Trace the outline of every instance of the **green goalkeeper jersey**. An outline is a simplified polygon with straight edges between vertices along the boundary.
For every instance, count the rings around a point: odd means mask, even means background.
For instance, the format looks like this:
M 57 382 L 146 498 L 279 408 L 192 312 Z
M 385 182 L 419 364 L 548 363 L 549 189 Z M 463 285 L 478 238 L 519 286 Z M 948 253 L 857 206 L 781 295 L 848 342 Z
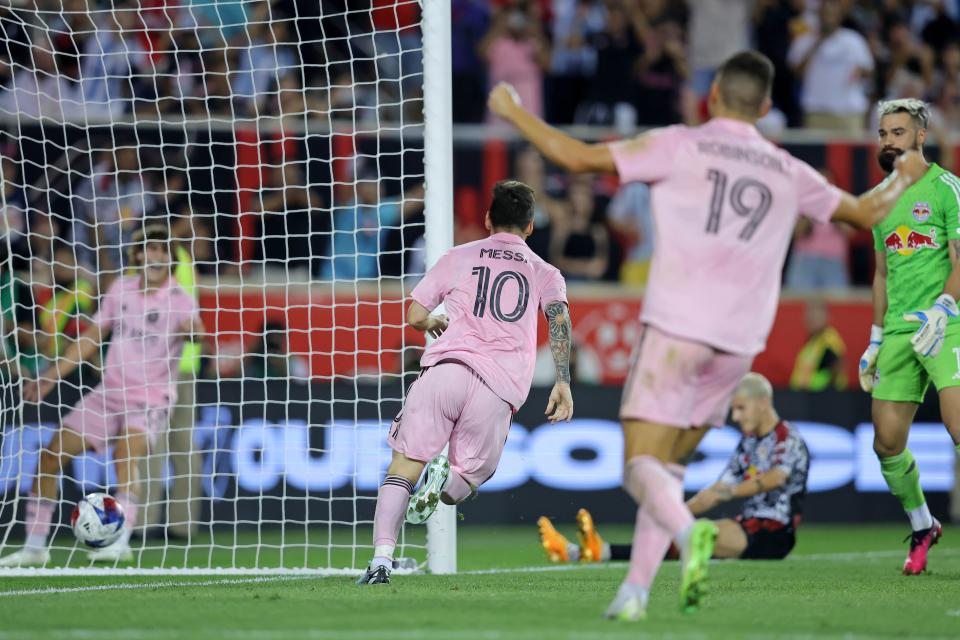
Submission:
M 950 240 L 960 239 L 960 178 L 932 163 L 926 174 L 902 194 L 888 216 L 872 228 L 876 250 L 886 253 L 887 271 L 887 310 L 884 320 L 884 333 L 896 333 L 915 332 L 919 325 L 903 320 L 904 314 L 929 308 L 943 292 L 944 285 L 951 271 L 951 263 L 948 246 Z M 950 324 L 960 322 L 960 318 L 950 318 Z

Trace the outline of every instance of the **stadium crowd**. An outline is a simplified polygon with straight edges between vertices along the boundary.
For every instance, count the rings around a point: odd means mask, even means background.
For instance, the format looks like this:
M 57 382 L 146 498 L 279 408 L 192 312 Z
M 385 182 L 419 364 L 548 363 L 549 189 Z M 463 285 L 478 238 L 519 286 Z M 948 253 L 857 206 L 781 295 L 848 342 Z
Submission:
M 421 122 L 419 5 L 409 0 L 328 1 L 114 2 L 40 0 L 0 7 L 0 111 L 9 143 L 1 149 L 4 193 L 1 233 L 10 238 L 18 270 L 70 247 L 86 280 L 123 268 L 122 242 L 150 216 L 166 216 L 177 234 L 193 237 L 198 270 L 231 274 L 280 268 L 323 281 L 422 273 L 422 185 L 383 180 L 382 167 L 360 158 L 342 175 L 318 174 L 302 133 L 308 122 L 349 121 L 375 132 L 383 122 Z M 484 103 L 488 88 L 500 80 L 512 82 L 527 105 L 553 123 L 608 126 L 625 135 L 644 127 L 703 121 L 706 95 L 717 65 L 735 51 L 754 46 L 775 61 L 774 111 L 761 124 L 774 137 L 786 127 L 812 127 L 846 135 L 870 135 L 872 106 L 879 98 L 922 97 L 933 105 L 932 131 L 942 146 L 952 150 L 950 132 L 960 126 L 960 8 L 951 0 L 452 0 L 454 119 L 459 123 L 493 123 Z M 639 183 L 619 188 L 615 181 L 557 175 L 534 151 L 512 148 L 513 173 L 540 193 L 533 248 L 574 280 L 644 283 L 652 244 L 648 189 Z M 793 290 L 836 289 L 867 282 L 871 257 L 868 238 L 838 226 L 803 224 L 799 228 L 784 279 Z M 223 164 L 212 132 L 199 159 L 195 133 L 170 145 L 165 132 L 149 144 L 139 137 L 144 125 L 184 121 L 269 129 L 273 138 L 254 155 L 254 177 L 230 184 L 241 193 L 235 199 L 214 174 Z M 32 117 L 91 124 L 87 142 L 61 158 L 30 157 L 50 150 L 18 140 L 12 124 Z M 134 134 L 97 133 L 93 124 L 137 122 Z M 460 228 L 458 239 L 473 239 L 482 229 Z M 950 167 L 952 151 L 940 157 Z M 196 182 L 206 170 L 208 183 Z

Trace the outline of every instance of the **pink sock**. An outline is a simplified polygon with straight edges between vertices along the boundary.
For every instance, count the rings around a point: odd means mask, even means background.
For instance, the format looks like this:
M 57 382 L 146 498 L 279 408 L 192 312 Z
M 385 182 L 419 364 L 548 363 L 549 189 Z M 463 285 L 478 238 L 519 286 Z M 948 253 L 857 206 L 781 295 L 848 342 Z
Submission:
M 634 584 L 648 591 L 671 545 L 671 536 L 663 529 L 657 523 L 650 515 L 650 509 L 641 507 L 637 515 L 629 568 L 625 582 Z M 664 466 L 673 477 L 678 480 L 682 499 L 682 484 L 685 467 L 677 464 L 669 463 Z
M 682 490 L 682 480 L 674 476 L 663 463 L 651 456 L 644 455 L 635 457 L 628 461 L 625 470 L 625 488 L 643 509 L 648 509 L 651 517 L 674 539 L 695 521 L 683 500 Z
M 405 478 L 389 474 L 384 480 L 379 490 L 374 520 L 373 534 L 374 556 L 374 561 L 392 561 L 398 535 L 401 528 L 412 490 L 412 484 Z
M 469 483 L 461 476 L 452 469 L 443 488 L 442 495 L 446 504 L 458 504 L 470 496 L 473 490 Z
M 27 497 L 25 515 L 26 534 L 28 537 L 47 537 L 51 526 L 54 511 L 57 503 L 53 500 L 41 498 L 31 492 Z
M 139 501 L 135 494 L 128 492 L 120 492 L 115 495 L 115 499 L 119 504 L 124 513 L 125 519 L 123 528 L 130 532 L 136 525 L 138 521 Z

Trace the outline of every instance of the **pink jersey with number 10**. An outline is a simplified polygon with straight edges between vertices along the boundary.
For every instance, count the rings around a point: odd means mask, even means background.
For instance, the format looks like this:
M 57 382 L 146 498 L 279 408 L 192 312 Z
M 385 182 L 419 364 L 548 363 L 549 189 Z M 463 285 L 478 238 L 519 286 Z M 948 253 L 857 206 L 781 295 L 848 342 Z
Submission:
M 547 305 L 554 301 L 566 302 L 566 286 L 560 271 L 540 259 L 519 236 L 509 233 L 496 233 L 485 239 L 458 246 L 447 252 L 428 272 L 411 294 L 413 299 L 431 311 L 442 302 L 450 323 L 445 333 L 427 348 L 421 360 L 422 367 L 432 366 L 445 359 L 458 360 L 475 371 L 491 390 L 515 409 L 521 406 L 529 393 L 536 357 L 538 317 L 537 308 L 545 310 Z
M 763 138 L 752 124 L 730 119 L 716 118 L 699 127 L 674 126 L 650 132 L 633 139 L 609 145 L 622 182 L 650 182 L 655 233 L 654 253 L 641 315 L 643 321 L 670 334 L 735 354 L 752 355 L 763 350 L 774 319 L 780 290 L 781 272 L 797 218 L 800 213 L 824 224 L 830 220 L 843 194 L 814 169 Z

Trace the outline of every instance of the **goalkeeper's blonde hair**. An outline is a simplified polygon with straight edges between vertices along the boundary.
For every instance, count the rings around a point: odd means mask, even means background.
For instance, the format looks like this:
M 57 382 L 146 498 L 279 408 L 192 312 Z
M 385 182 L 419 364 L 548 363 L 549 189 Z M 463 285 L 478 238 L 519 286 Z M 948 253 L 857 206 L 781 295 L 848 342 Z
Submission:
M 925 101 L 914 98 L 897 99 L 881 101 L 878 106 L 878 114 L 880 118 L 889 115 L 897 113 L 906 113 L 912 118 L 918 129 L 926 129 L 928 124 L 930 115 L 929 108 Z

